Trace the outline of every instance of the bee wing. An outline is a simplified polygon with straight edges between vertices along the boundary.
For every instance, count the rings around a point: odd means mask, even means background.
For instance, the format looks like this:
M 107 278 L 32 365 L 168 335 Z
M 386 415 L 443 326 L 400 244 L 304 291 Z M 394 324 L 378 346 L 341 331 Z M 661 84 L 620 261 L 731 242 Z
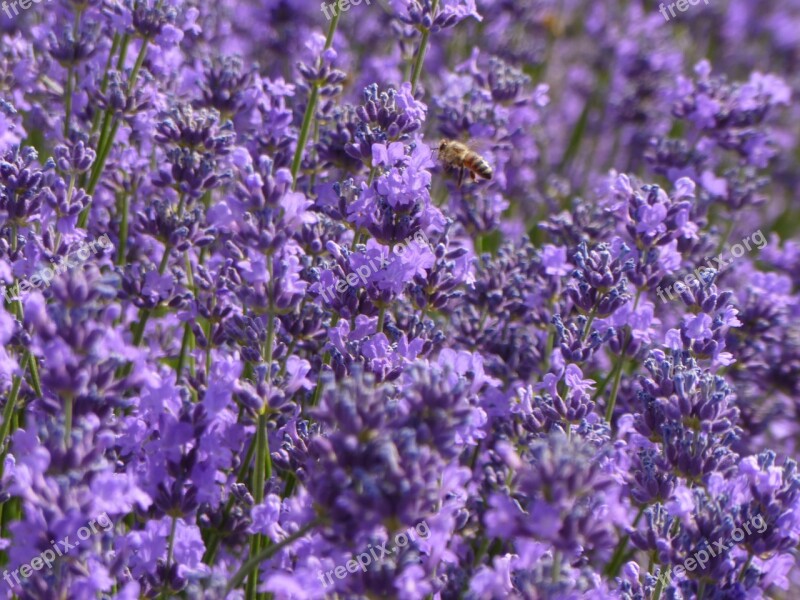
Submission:
M 487 160 L 494 157 L 496 152 L 501 146 L 493 140 L 489 139 L 477 139 L 473 138 L 465 142 L 469 149 Z

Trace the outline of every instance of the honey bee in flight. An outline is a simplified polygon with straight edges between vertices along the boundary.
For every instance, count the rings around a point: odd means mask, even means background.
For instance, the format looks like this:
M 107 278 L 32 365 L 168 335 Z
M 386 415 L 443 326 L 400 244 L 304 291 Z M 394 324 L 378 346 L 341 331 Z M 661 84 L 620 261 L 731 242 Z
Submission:
M 472 180 L 476 182 L 476 175 L 486 179 L 492 179 L 493 173 L 492 169 L 485 159 L 465 144 L 457 141 L 444 139 L 440 142 L 439 149 L 439 158 L 445 166 L 451 168 L 459 170 L 458 186 L 460 187 L 464 176 L 465 171 L 469 171 Z

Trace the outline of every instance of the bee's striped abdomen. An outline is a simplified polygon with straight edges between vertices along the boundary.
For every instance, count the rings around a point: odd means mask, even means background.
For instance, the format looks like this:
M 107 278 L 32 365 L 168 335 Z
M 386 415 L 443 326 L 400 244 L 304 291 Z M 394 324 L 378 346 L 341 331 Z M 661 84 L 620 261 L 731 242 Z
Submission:
M 485 179 L 492 179 L 493 173 L 492 169 L 486 160 L 476 153 L 473 153 L 469 158 L 470 166 L 471 170 Z

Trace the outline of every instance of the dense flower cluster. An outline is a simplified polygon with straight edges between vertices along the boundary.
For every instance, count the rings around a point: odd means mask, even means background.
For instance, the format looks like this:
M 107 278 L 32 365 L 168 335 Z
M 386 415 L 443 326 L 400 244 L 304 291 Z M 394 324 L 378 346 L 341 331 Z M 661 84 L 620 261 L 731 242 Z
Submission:
M 186 0 L 28 0 L 0 6 L 0 287 L 0 599 L 345 599 L 744 600 L 797 598 L 800 593 L 800 472 L 800 230 L 798 222 L 800 135 L 800 11 L 795 0 L 714 0 L 665 23 L 655 4 L 641 0 L 395 0 L 337 4 L 284 0 L 197 2 Z M 471 162 L 443 164 L 437 151 L 442 138 L 464 143 L 490 167 L 492 177 L 463 177 Z M 19 284 L 101 237 L 111 243 L 31 292 Z M 665 302 L 658 292 L 700 268 L 703 275 Z M 710 259 L 726 251 L 734 259 L 721 270 Z

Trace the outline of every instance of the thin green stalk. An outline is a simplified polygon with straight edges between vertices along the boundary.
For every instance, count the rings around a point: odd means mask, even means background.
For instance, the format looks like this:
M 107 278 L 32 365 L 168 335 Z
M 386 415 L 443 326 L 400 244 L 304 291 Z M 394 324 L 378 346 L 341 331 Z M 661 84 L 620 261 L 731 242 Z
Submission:
M 121 121 L 117 118 L 112 118 L 111 109 L 107 108 L 98 145 L 97 159 L 92 169 L 88 187 L 86 191 L 87 195 L 93 195 L 95 191 L 109 155 Z M 147 54 L 149 40 L 143 39 L 141 48 L 128 81 L 128 93 L 132 94 L 140 71 Z M 78 225 L 85 229 L 91 207 L 90 202 L 80 215 Z M 108 132 L 109 123 L 112 123 L 110 132 Z M 120 61 L 124 59 L 121 54 Z
M 178 362 L 176 366 L 176 381 L 180 381 L 184 365 L 185 365 L 189 350 L 194 350 L 196 346 L 193 333 L 189 321 L 184 324 L 184 332 Z M 198 298 L 198 290 L 194 280 L 192 263 L 188 252 L 185 256 L 186 268 L 186 272 L 189 286 L 192 290 L 195 298 Z M 195 374 L 194 363 L 193 358 L 190 364 L 190 372 L 193 377 Z M 181 195 L 181 203 L 183 203 L 185 196 Z
M 606 574 L 611 577 L 616 577 L 622 565 L 630 536 L 627 534 L 621 538 L 606 568 Z M 634 527 L 638 524 L 643 514 L 645 506 L 642 506 L 639 510 L 633 522 Z
M 18 396 L 23 378 L 26 365 L 30 364 L 32 376 L 36 371 L 36 360 L 30 350 L 26 350 L 21 363 L 22 375 L 13 377 L 12 387 L 3 412 L 3 421 L 0 427 L 0 441 L 2 441 L 2 452 L 0 452 L 0 479 L 2 479 L 6 455 L 9 449 L 8 442 L 12 427 L 18 427 L 17 420 L 19 414 L 16 408 Z M 7 535 L 7 524 L 15 520 L 20 520 L 19 500 L 9 499 L 8 501 L 0 503 L 0 534 Z M 36 375 L 37 387 L 38 389 L 38 375 Z
M 244 481 L 247 471 L 255 453 L 256 447 L 255 439 L 251 439 L 247 450 L 245 453 L 245 458 L 240 467 L 237 476 L 237 483 Z M 218 548 L 221 537 L 219 531 L 213 531 L 203 558 L 204 564 L 212 564 Z M 234 502 L 233 494 L 230 494 L 223 515 L 223 520 L 229 513 L 233 506 Z
M 267 370 L 267 377 L 269 382 L 271 382 L 272 376 L 273 351 L 275 331 L 275 322 L 274 307 L 272 299 L 272 289 L 270 295 L 267 330 L 266 350 L 264 354 Z M 272 256 L 268 256 L 268 261 L 270 265 L 269 272 L 272 273 Z
M 561 552 L 555 550 L 553 557 L 552 579 L 553 583 L 558 583 L 560 579 L 562 556 Z
M 212 341 L 213 329 L 213 323 L 210 318 L 208 321 L 206 333 L 207 345 L 205 351 L 205 359 L 206 377 L 206 381 L 209 381 L 211 375 L 212 359 L 212 351 L 213 345 Z M 213 309 L 213 303 L 212 305 L 212 311 Z
M 110 71 L 114 56 L 119 48 L 122 37 L 119 33 L 115 33 L 112 42 L 104 70 L 104 73 L 100 88 L 103 95 L 107 90 Z M 92 124 L 91 133 L 92 136 L 97 133 L 100 124 L 100 120 L 102 113 L 98 111 L 94 115 Z
M 12 387 L 3 412 L 3 422 L 0 428 L 0 439 L 2 440 L 3 454 L 3 458 L 7 449 L 8 437 L 10 433 L 12 420 L 22 382 L 22 375 L 14 375 L 12 382 Z M 0 476 L 3 473 L 4 461 L 0 462 Z
M 597 310 L 597 306 L 593 306 L 589 315 L 587 321 L 583 335 L 581 341 L 582 343 L 586 340 L 590 333 L 593 322 L 596 316 Z
M 294 157 L 292 162 L 291 171 L 293 181 L 292 186 L 293 191 L 296 189 L 303 151 L 307 142 L 319 95 L 320 82 L 315 80 L 312 84 L 308 102 L 304 115 Z M 337 11 L 331 21 L 326 39 L 324 50 L 328 50 L 332 46 L 334 34 L 337 27 L 341 11 Z
M 152 309 L 145 308 L 140 319 L 133 328 L 133 343 L 134 347 L 138 347 L 142 342 L 147 323 L 152 313 Z M 166 267 L 171 250 L 170 244 L 166 242 L 163 256 L 158 269 L 159 275 L 163 275 L 164 271 Z M 120 369 L 118 374 L 121 376 L 126 376 L 130 374 L 133 367 L 133 363 L 128 363 L 125 367 Z
M 383 330 L 386 310 L 386 306 L 382 304 L 380 308 L 379 313 L 377 328 L 377 333 L 381 333 Z
M 21 366 L 23 372 L 22 377 L 24 378 L 25 374 L 26 364 L 31 376 L 31 384 L 38 398 L 42 396 L 41 384 L 38 371 L 38 359 L 31 353 L 26 351 Z M 14 294 L 18 300 L 14 304 L 14 311 L 17 317 L 20 322 L 24 321 L 24 311 L 20 296 L 19 284 L 17 282 L 14 289 Z M 14 229 L 16 232 L 16 225 Z M 1 468 L 0 473 L 2 473 Z
M 190 325 L 187 321 L 184 327 L 184 331 L 178 361 L 176 368 L 176 381 L 180 382 L 183 369 L 186 362 L 186 358 L 192 333 Z
M 653 594 L 652 600 L 659 600 L 663 589 L 664 581 L 670 577 L 671 567 L 667 565 L 666 572 L 663 577 L 659 577 Z
M 288 473 L 285 484 L 284 490 L 281 498 L 287 498 L 291 496 L 295 486 L 296 482 L 296 476 L 292 473 Z
M 745 563 L 742 568 L 737 580 L 740 582 L 744 580 L 745 574 L 747 570 L 750 566 L 752 562 L 753 558 L 753 553 L 748 551 L 748 557 Z
M 67 394 L 65 398 L 65 432 L 64 436 L 65 440 L 65 447 L 70 449 L 71 443 L 71 438 L 73 414 L 74 399 L 71 394 Z
M 142 340 L 147 321 L 148 321 L 152 311 L 149 309 L 145 309 L 145 311 L 135 330 L 134 339 L 134 346 L 139 346 Z M 164 272 L 168 263 L 168 259 L 171 251 L 171 247 L 169 243 L 166 243 L 164 253 L 160 262 L 158 270 L 159 275 L 163 275 Z
M 625 354 L 632 340 L 633 336 L 632 330 L 630 330 L 625 337 L 625 341 L 622 348 L 619 360 L 615 367 L 614 381 L 610 398 L 606 408 L 605 418 L 608 423 L 611 423 L 621 380 L 621 375 L 626 358 Z M 641 297 L 642 289 L 637 291 L 634 303 L 633 310 L 634 312 L 637 308 Z
M 302 156 L 307 140 L 313 115 L 315 110 L 319 95 L 319 86 L 315 81 L 312 86 L 301 129 L 292 165 L 293 186 L 292 190 L 296 190 L 297 176 L 302 160 Z
M 272 468 L 269 446 L 267 422 L 268 406 L 264 406 L 258 416 L 256 436 L 256 456 L 253 477 L 253 495 L 255 504 L 263 503 L 265 482 L 271 480 Z M 268 305 L 267 316 L 268 320 L 264 354 L 267 371 L 267 388 L 271 389 L 273 350 L 275 331 L 273 272 L 273 256 L 267 253 L 267 264 L 269 276 Z M 247 600 L 254 600 L 257 596 L 258 574 L 259 570 L 257 567 L 248 578 L 245 596 Z M 255 534 L 251 539 L 250 555 L 255 555 L 264 547 L 269 546 L 269 540 L 260 534 Z
M 28 362 L 28 367 L 31 378 L 31 384 L 37 397 L 42 397 L 41 383 L 38 370 L 38 364 L 36 356 L 30 353 L 30 358 Z
M 322 393 L 323 381 L 322 375 L 325 365 L 329 365 L 331 360 L 331 356 L 329 352 L 326 352 L 323 357 L 323 366 L 320 371 L 312 400 L 311 406 L 313 407 L 317 406 Z M 331 329 L 337 325 L 339 320 L 338 314 L 334 314 L 332 318 L 330 327 Z
M 622 351 L 618 361 L 615 366 L 613 387 L 610 398 L 606 408 L 605 419 L 609 424 L 612 419 L 621 380 L 621 376 L 624 364 L 626 360 L 625 353 L 629 344 L 626 342 L 622 349 Z
M 268 467 L 269 461 L 267 431 L 267 415 L 265 411 L 258 415 L 256 438 L 256 462 L 253 475 L 253 496 L 256 504 L 263 502 L 264 496 L 264 488 L 266 479 L 265 475 L 267 471 L 272 470 Z
M 128 50 L 131 38 L 129 34 L 125 33 L 122 39 L 122 43 L 119 56 L 116 67 L 116 71 L 121 71 L 124 66 L 127 56 L 127 50 Z
M 256 460 L 253 475 L 252 491 L 255 504 L 261 504 L 264 499 L 265 475 L 271 476 L 271 471 L 267 427 L 267 413 L 263 410 L 258 417 L 256 436 Z M 257 592 L 258 576 L 259 570 L 257 565 L 248 578 L 245 597 L 249 600 L 255 599 Z M 254 534 L 251 539 L 250 553 L 253 557 L 258 554 L 264 541 L 262 534 Z
M 35 358 L 30 350 L 26 350 L 21 362 L 20 367 L 22 371 L 22 375 L 15 375 L 12 380 L 12 386 L 5 406 L 3 412 L 3 421 L 0 427 L 0 439 L 2 442 L 2 454 L 0 454 L 0 478 L 3 476 L 5 462 L 4 458 L 8 448 L 8 439 L 14 418 L 18 398 L 25 372 L 26 367 L 30 367 L 32 373 L 36 371 L 35 362 Z M 36 379 L 36 388 L 39 388 L 38 376 L 37 372 Z
M 417 84 L 421 74 L 427 49 L 430 33 L 430 29 L 425 29 L 422 33 L 420 44 L 412 73 L 411 85 L 412 89 L 412 94 L 416 89 Z M 438 8 L 439 0 L 433 0 L 431 11 L 431 18 L 434 19 Z
M 117 117 L 112 115 L 108 124 L 104 120 L 104 131 L 107 133 L 105 139 L 102 139 L 98 146 L 98 156 L 96 166 L 92 173 L 87 190 L 87 194 L 91 195 L 95 192 L 108 157 L 113 146 L 113 142 L 120 125 L 120 121 Z
M 119 246 L 117 258 L 117 265 L 123 265 L 127 254 L 127 242 L 129 226 L 130 195 L 136 193 L 137 188 L 134 184 L 131 194 L 123 192 L 121 212 L 122 212 L 122 220 L 120 225 L 119 238 Z
M 141 48 L 128 81 L 128 93 L 133 94 L 133 89 L 146 56 L 149 43 L 149 39 L 143 39 Z
M 167 578 L 172 561 L 174 546 L 174 540 L 176 531 L 177 521 L 177 517 L 173 515 L 170 533 L 168 543 L 168 547 L 166 565 Z M 161 593 L 161 597 L 162 599 L 166 598 L 166 587 L 163 587 Z
M 308 533 L 308 532 L 322 523 L 320 519 L 315 519 L 304 526 L 296 532 L 284 539 L 280 542 L 262 550 L 257 554 L 252 556 L 237 572 L 230 580 L 223 595 L 225 597 L 234 589 L 240 586 L 249 573 L 262 562 L 270 558 L 285 547 L 291 544 Z

